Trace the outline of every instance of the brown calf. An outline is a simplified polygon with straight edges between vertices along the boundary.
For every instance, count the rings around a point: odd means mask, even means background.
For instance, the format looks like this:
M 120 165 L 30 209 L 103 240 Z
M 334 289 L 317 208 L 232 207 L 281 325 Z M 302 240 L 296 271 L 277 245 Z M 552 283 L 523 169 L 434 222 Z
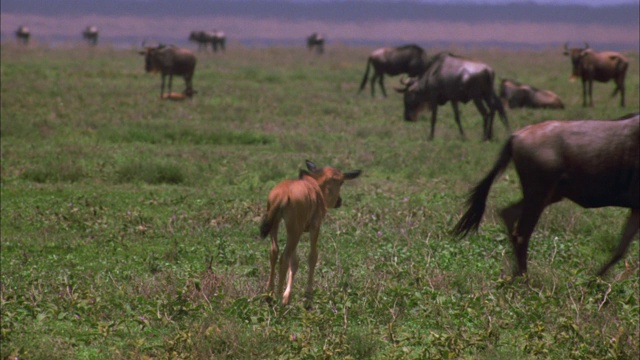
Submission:
M 345 180 L 356 179 L 361 173 L 360 169 L 343 173 L 336 169 L 329 166 L 319 169 L 311 161 L 307 160 L 306 165 L 309 171 L 301 170 L 298 179 L 282 181 L 271 190 L 268 197 L 267 210 L 260 228 L 260 232 L 262 239 L 271 234 L 270 265 L 270 273 L 267 283 L 267 291 L 273 292 L 274 286 L 276 264 L 278 260 L 279 251 L 277 235 L 280 222 L 284 220 L 287 233 L 287 240 L 285 248 L 280 258 L 279 277 L 275 296 L 282 294 L 282 304 L 289 304 L 293 280 L 298 267 L 298 257 L 296 253 L 296 249 L 301 237 L 304 232 L 310 232 L 309 269 L 306 293 L 308 299 L 312 298 L 314 275 L 314 271 L 318 258 L 317 243 L 320 227 L 328 208 L 339 208 L 342 203 L 340 192 L 341 187 Z M 285 274 L 288 275 L 287 286 L 283 293 Z

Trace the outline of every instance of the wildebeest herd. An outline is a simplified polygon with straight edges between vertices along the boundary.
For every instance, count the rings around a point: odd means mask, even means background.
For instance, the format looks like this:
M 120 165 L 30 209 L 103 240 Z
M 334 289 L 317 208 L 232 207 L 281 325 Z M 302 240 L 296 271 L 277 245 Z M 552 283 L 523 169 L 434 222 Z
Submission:
M 492 169 L 470 192 L 467 209 L 452 230 L 453 236 L 464 236 L 479 229 L 491 186 L 497 177 L 513 162 L 521 185 L 522 199 L 500 211 L 516 258 L 516 276 L 527 273 L 527 255 L 530 238 L 541 215 L 546 207 L 566 198 L 585 208 L 618 207 L 630 209 L 619 244 L 612 257 L 597 273 L 602 275 L 621 259 L 640 228 L 640 114 L 634 113 L 620 118 L 605 120 L 553 120 L 527 126 L 512 133 L 504 145 Z M 373 98 L 377 82 L 385 98 L 384 76 L 407 75 L 395 90 L 403 95 L 405 121 L 416 121 L 421 110 L 426 107 L 431 113 L 429 140 L 434 138 L 438 107 L 451 102 L 459 133 L 464 136 L 458 106 L 472 101 L 482 117 L 484 141 L 492 139 L 494 117 L 497 112 L 505 127 L 509 129 L 505 105 L 511 109 L 524 107 L 533 108 L 563 109 L 565 105 L 556 93 L 510 79 L 501 79 L 498 94 L 494 89 L 496 74 L 490 65 L 447 52 L 442 52 L 429 57 L 424 49 L 414 44 L 380 48 L 370 53 L 358 92 L 362 92 L 369 81 Z M 260 228 L 261 237 L 271 236 L 270 266 L 266 289 L 285 304 L 290 302 L 293 280 L 298 267 L 296 248 L 303 233 L 310 232 L 309 270 L 306 292 L 308 298 L 312 297 L 315 267 L 318 258 L 317 243 L 321 224 L 328 209 L 342 206 L 340 190 L 344 181 L 354 179 L 361 174 L 360 170 L 344 172 L 329 166 L 322 168 L 307 160 L 307 170 L 301 170 L 298 179 L 282 181 L 271 190 Z M 571 58 L 571 78 L 582 78 L 583 107 L 593 106 L 592 93 L 593 81 L 616 83 L 612 96 L 620 94 L 620 106 L 625 107 L 625 77 L 630 61 L 618 52 L 596 52 L 585 43 L 584 48 L 570 48 L 565 43 L 563 54 Z M 161 74 L 160 99 L 182 100 L 194 96 L 193 79 L 197 58 L 191 50 L 170 45 L 145 46 L 143 42 L 145 63 L 144 70 Z M 225 50 L 226 36 L 222 32 L 192 31 L 187 39 L 197 43 L 199 51 L 206 51 L 209 45 L 213 52 Z M 306 38 L 307 48 L 320 54 L 324 53 L 325 39 L 322 34 L 314 33 Z M 287 241 L 282 255 L 278 245 L 278 231 L 281 220 L 286 224 Z M 98 29 L 90 25 L 81 34 L 91 45 L 97 45 Z M 28 27 L 22 25 L 15 33 L 18 43 L 27 44 L 31 34 Z M 173 75 L 184 77 L 185 89 L 182 93 L 172 93 Z M 168 85 L 165 93 L 165 80 L 168 75 Z

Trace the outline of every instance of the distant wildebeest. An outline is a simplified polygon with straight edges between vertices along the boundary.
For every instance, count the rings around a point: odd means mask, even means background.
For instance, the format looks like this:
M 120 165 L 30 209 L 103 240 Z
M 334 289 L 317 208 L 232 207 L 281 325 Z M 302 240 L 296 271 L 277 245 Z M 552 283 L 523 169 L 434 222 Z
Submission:
M 532 86 L 520 83 L 513 80 L 503 79 L 500 88 L 500 98 L 508 104 L 509 108 L 519 108 L 523 107 L 534 108 L 546 108 L 563 109 L 564 105 L 558 95 L 551 91 L 538 89 Z
M 311 50 L 315 49 L 318 54 L 322 54 L 324 51 L 324 47 L 325 39 L 323 35 L 318 33 L 314 33 L 307 37 L 307 46 L 309 50 Z
M 205 50 L 210 43 L 213 52 L 217 52 L 218 48 L 224 51 L 226 42 L 226 36 L 224 32 L 215 30 L 211 32 L 207 31 L 193 31 L 190 33 L 189 40 L 198 43 L 198 50 Z
M 468 209 L 454 228 L 453 233 L 464 236 L 472 230 L 477 231 L 484 213 L 489 190 L 496 177 L 501 174 L 512 160 L 519 177 L 524 199 L 503 209 L 500 214 L 504 222 L 517 259 L 517 276 L 526 273 L 528 243 L 539 217 L 547 206 L 566 198 L 585 208 L 594 208 L 611 206 L 629 208 L 630 212 L 619 245 L 610 261 L 605 264 L 597 274 L 602 275 L 613 265 L 622 258 L 634 236 L 638 233 L 640 217 L 640 117 L 637 113 L 615 121 L 580 120 L 572 121 L 550 121 L 528 126 L 515 132 L 505 144 L 493 168 L 471 191 L 468 201 Z
M 404 118 L 408 121 L 416 121 L 420 110 L 426 105 L 431 111 L 431 130 L 429 138 L 433 140 L 438 106 L 451 102 L 460 133 L 464 138 L 464 133 L 461 125 L 458 102 L 466 103 L 472 100 L 483 118 L 484 133 L 483 140 L 490 140 L 492 136 L 493 120 L 497 109 L 505 127 L 509 129 L 508 120 L 503 106 L 494 91 L 494 70 L 486 64 L 465 59 L 447 52 L 438 54 L 427 61 L 423 74 L 418 78 L 412 78 L 407 81 L 402 81 L 404 88 L 396 88 L 395 90 L 404 94 Z
M 173 46 L 160 45 L 156 47 L 145 47 L 145 50 L 140 52 L 145 58 L 145 68 L 146 72 L 160 72 L 162 77 L 161 90 L 161 98 L 163 97 L 165 84 L 165 77 L 169 75 L 168 92 L 171 93 L 172 81 L 173 75 L 183 76 L 185 81 L 186 86 L 184 94 L 190 97 L 194 93 L 192 84 L 192 80 L 196 63 L 196 57 L 190 50 Z
M 612 94 L 613 98 L 619 91 L 621 96 L 620 104 L 621 108 L 625 106 L 625 87 L 624 83 L 629 61 L 626 57 L 619 53 L 609 51 L 601 52 L 597 52 L 591 49 L 587 43 L 585 43 L 585 48 L 568 48 L 568 44 L 564 43 L 564 55 L 569 56 L 572 63 L 572 80 L 578 77 L 582 78 L 583 96 L 583 106 L 593 106 L 592 91 L 593 81 L 604 82 L 615 81 L 616 87 Z M 590 100 L 587 105 L 587 95 Z
M 315 164 L 307 159 L 306 164 L 308 171 L 302 169 L 297 180 L 284 180 L 274 187 L 269 194 L 266 213 L 260 228 L 260 232 L 262 239 L 271 234 L 270 263 L 270 273 L 267 284 L 267 291 L 272 292 L 274 287 L 276 265 L 278 261 L 279 251 L 277 235 L 280 222 L 284 220 L 287 233 L 287 241 L 283 252 L 280 256 L 278 286 L 275 294 L 276 298 L 282 296 L 282 304 L 288 304 L 290 299 L 294 277 L 298 268 L 298 257 L 296 253 L 296 249 L 301 237 L 304 232 L 310 232 L 310 241 L 308 277 L 306 292 L 307 300 L 312 297 L 315 267 L 318 257 L 317 243 L 321 224 L 329 208 L 340 208 L 342 202 L 340 191 L 341 187 L 345 180 L 356 179 L 362 171 L 356 170 L 343 173 L 332 167 L 317 168 Z M 287 286 L 283 293 L 285 277 L 287 275 Z
M 30 29 L 26 26 L 23 25 L 19 26 L 15 33 L 16 38 L 18 42 L 19 43 L 26 44 L 24 45 L 28 44 L 31 34 Z
M 371 79 L 371 96 L 374 96 L 375 81 L 377 80 L 384 96 L 387 96 L 384 84 L 384 75 L 394 76 L 401 74 L 407 74 L 411 77 L 416 77 L 421 75 L 425 71 L 426 53 L 420 46 L 414 44 L 410 44 L 393 48 L 387 47 L 376 49 L 369 55 L 365 73 L 360 85 L 359 94 L 365 87 L 368 79 L 370 68 L 373 67 L 374 73 Z
M 87 26 L 85 30 L 84 30 L 82 34 L 83 38 L 84 39 L 91 45 L 97 45 L 98 38 L 99 34 L 98 28 L 95 26 Z

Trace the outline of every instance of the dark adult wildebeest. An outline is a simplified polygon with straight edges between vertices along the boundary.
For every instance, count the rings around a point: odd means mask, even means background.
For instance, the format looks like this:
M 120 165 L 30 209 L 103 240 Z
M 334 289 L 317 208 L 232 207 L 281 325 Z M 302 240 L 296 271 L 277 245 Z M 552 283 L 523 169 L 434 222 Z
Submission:
M 431 111 L 431 130 L 429 138 L 433 140 L 438 106 L 451 102 L 460 134 L 464 136 L 459 113 L 458 102 L 466 103 L 472 100 L 483 117 L 484 135 L 484 140 L 491 140 L 492 134 L 493 120 L 497 109 L 506 128 L 509 128 L 507 117 L 501 102 L 496 95 L 493 87 L 494 81 L 494 70 L 486 64 L 469 60 L 447 53 L 440 53 L 427 61 L 424 73 L 418 78 L 414 78 L 402 83 L 406 86 L 395 90 L 404 94 L 404 118 L 408 121 L 416 121 L 420 110 L 426 105 Z
M 564 106 L 559 96 L 551 91 L 538 89 L 532 86 L 524 84 L 508 79 L 503 79 L 500 86 L 500 99 L 508 104 L 509 108 L 519 108 L 523 107 L 534 108 L 546 108 L 563 109 Z
M 572 63 L 572 80 L 578 77 L 582 78 L 583 96 L 583 107 L 589 106 L 593 106 L 592 91 L 593 81 L 604 82 L 615 81 L 616 87 L 612 94 L 613 98 L 619 91 L 621 96 L 620 104 L 621 108 L 625 106 L 625 87 L 624 82 L 629 63 L 627 58 L 619 53 L 610 51 L 602 52 L 597 52 L 593 50 L 585 42 L 585 48 L 568 48 L 568 44 L 564 43 L 564 55 L 569 56 Z M 589 101 L 587 105 L 587 97 L 588 95 Z
M 87 26 L 83 33 L 82 32 L 83 39 L 85 39 L 89 44 L 94 46 L 97 45 L 98 38 L 99 34 L 98 28 L 95 26 Z
M 369 55 L 365 73 L 360 85 L 359 93 L 365 88 L 369 75 L 370 68 L 373 67 L 374 73 L 371 79 L 371 96 L 374 96 L 375 81 L 377 80 L 384 96 L 387 96 L 384 84 L 384 74 L 392 76 L 406 73 L 411 77 L 416 77 L 421 75 L 425 71 L 426 53 L 420 46 L 414 44 L 410 44 L 394 48 L 388 47 L 376 49 Z
M 515 132 L 504 146 L 494 167 L 473 189 L 468 200 L 469 208 L 454 228 L 453 233 L 464 236 L 472 230 L 477 231 L 485 209 L 487 196 L 494 180 L 513 161 L 521 183 L 523 199 L 502 210 L 500 214 L 505 223 L 517 260 L 517 276 L 527 272 L 527 252 L 529 240 L 537 222 L 545 207 L 566 198 L 585 208 L 592 208 L 613 206 L 631 209 L 621 240 L 611 260 L 602 267 L 598 274 L 602 275 L 624 255 L 628 246 L 638 231 L 640 218 L 640 117 L 637 113 L 615 121 L 577 120 L 573 121 L 550 121 L 528 126 Z
M 324 51 L 324 47 L 325 39 L 323 35 L 318 33 L 314 33 L 307 37 L 307 46 L 309 50 L 311 50 L 315 49 L 318 54 L 322 54 Z
M 282 295 L 282 303 L 288 305 L 292 289 L 292 285 L 298 266 L 298 257 L 296 253 L 296 249 L 301 237 L 304 232 L 310 232 L 309 268 L 306 295 L 309 300 L 312 296 L 315 266 L 318 258 L 317 243 L 321 224 L 329 208 L 340 208 L 342 202 L 340 191 L 341 187 L 345 180 L 356 179 L 362 171 L 356 170 L 343 173 L 332 167 L 326 167 L 319 169 L 311 161 L 307 160 L 306 165 L 309 171 L 301 170 L 298 179 L 283 181 L 274 187 L 269 194 L 266 213 L 260 228 L 260 232 L 262 239 L 271 234 L 270 263 L 270 273 L 267 283 L 267 291 L 272 292 L 274 288 L 275 274 L 275 268 L 278 261 L 279 251 L 277 235 L 280 222 L 284 220 L 287 233 L 287 239 L 285 249 L 280 257 L 278 286 L 274 295 L 278 297 Z M 286 290 L 283 291 L 286 274 L 288 278 Z
M 218 48 L 224 51 L 226 42 L 226 36 L 224 32 L 215 30 L 211 32 L 205 31 L 193 31 L 190 33 L 189 40 L 198 43 L 198 50 L 205 50 L 210 43 L 213 52 L 217 52 Z
M 180 75 L 184 77 L 186 86 L 184 94 L 190 97 L 194 93 L 192 84 L 192 80 L 196 63 L 196 56 L 189 50 L 172 46 L 160 45 L 156 47 L 147 47 L 139 53 L 145 56 L 145 70 L 148 72 L 160 72 L 162 76 L 161 91 L 160 97 L 163 98 L 165 83 L 165 76 L 169 76 L 168 92 L 171 93 L 172 81 L 173 75 Z
M 28 44 L 31 34 L 30 29 L 26 26 L 22 25 L 20 26 L 19 26 L 15 33 L 16 39 L 19 43 L 26 44 L 24 45 Z
M 223 31 L 215 30 L 214 29 L 213 34 L 214 34 L 212 44 L 215 53 L 218 49 L 218 47 L 221 51 L 225 51 L 226 45 L 226 35 Z

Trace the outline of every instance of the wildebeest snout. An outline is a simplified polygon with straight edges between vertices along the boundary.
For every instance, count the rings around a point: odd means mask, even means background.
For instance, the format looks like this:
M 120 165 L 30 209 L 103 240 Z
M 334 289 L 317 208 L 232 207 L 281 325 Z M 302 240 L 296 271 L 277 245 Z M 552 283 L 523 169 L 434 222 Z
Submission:
M 336 203 L 335 208 L 340 208 L 342 204 L 342 200 L 341 197 L 338 197 L 338 199 Z

